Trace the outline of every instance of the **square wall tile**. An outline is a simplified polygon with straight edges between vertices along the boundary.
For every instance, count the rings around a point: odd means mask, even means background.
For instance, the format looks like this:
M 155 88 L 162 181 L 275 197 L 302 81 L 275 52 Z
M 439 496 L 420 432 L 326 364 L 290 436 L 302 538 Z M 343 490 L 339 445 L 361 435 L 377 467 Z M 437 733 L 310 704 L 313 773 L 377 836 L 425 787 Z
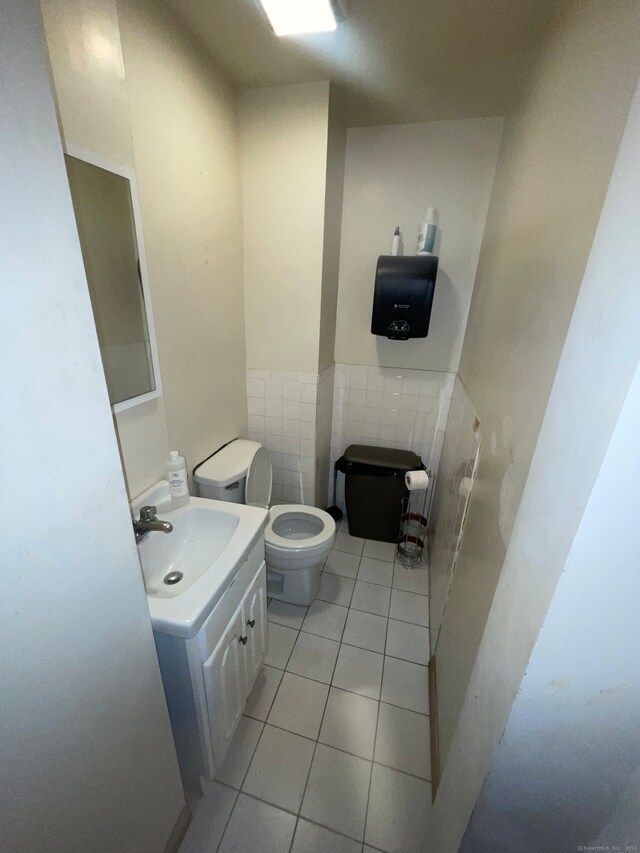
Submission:
M 302 816 L 361 841 L 364 833 L 371 766 L 370 762 L 318 743 L 313 761 L 301 812 Z

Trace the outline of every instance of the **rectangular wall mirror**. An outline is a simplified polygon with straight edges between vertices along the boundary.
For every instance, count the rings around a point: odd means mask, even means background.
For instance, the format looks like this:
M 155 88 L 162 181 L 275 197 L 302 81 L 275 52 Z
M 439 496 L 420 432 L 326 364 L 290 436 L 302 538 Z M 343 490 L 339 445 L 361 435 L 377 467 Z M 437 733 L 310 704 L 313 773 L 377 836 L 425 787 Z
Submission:
M 135 176 L 133 172 L 89 153 L 67 146 L 65 159 L 76 221 L 112 411 L 118 412 L 161 395 L 161 390 L 155 336 L 147 278 Z

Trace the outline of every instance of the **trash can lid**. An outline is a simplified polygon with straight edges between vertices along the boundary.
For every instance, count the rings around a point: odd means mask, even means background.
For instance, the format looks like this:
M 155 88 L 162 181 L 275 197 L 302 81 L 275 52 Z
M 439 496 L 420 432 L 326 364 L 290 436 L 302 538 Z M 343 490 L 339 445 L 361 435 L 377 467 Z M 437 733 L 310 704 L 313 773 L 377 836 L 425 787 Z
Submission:
M 345 462 L 353 464 L 359 464 L 390 469 L 396 469 L 404 472 L 417 469 L 422 467 L 422 462 L 419 456 L 413 452 L 385 447 L 369 446 L 352 444 L 345 449 L 344 458 Z

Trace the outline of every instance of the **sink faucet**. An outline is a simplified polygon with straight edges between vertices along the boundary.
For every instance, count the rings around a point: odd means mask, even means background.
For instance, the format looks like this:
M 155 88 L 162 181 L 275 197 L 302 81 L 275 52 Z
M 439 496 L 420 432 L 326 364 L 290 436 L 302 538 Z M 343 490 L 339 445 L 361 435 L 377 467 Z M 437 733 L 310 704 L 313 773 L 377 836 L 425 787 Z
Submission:
M 158 531 L 166 533 L 170 533 L 173 529 L 173 525 L 168 522 L 157 519 L 157 508 L 154 506 L 145 506 L 140 509 L 140 518 L 132 520 L 137 544 L 151 531 Z

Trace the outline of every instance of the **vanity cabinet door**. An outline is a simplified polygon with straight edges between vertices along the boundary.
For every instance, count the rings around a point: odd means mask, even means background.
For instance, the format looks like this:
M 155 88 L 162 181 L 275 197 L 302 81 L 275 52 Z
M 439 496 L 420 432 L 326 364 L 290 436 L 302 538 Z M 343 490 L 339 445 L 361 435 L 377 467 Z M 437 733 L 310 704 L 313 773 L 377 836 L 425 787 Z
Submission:
M 246 699 L 246 677 L 245 664 L 248 638 L 244 628 L 243 607 L 239 606 L 211 656 L 203 665 L 203 670 L 210 731 L 214 758 L 217 768 L 221 766 L 241 715 Z
M 267 651 L 268 644 L 267 623 L 267 607 L 266 568 L 264 562 L 251 583 L 243 599 L 244 630 L 249 639 L 245 651 L 245 671 L 246 675 L 245 698 L 249 695 Z

